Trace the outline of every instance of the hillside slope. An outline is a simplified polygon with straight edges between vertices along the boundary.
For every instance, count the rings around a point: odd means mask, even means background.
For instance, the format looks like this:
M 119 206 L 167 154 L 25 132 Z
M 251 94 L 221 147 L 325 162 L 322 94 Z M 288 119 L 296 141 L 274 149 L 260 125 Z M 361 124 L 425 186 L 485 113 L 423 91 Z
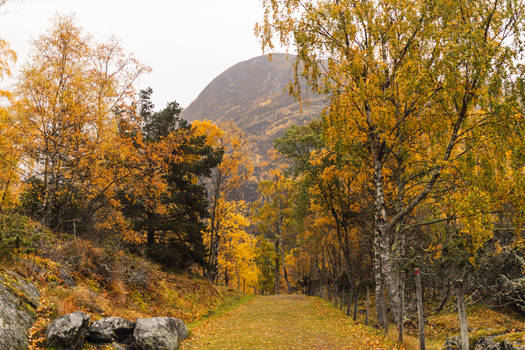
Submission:
M 241 62 L 231 67 L 214 79 L 188 107 L 180 115 L 188 121 L 207 119 L 220 123 L 233 122 L 243 130 L 254 144 L 253 150 L 260 160 L 264 159 L 267 151 L 271 148 L 273 139 L 280 134 L 288 127 L 295 124 L 300 125 L 318 115 L 324 106 L 324 97 L 305 92 L 302 104 L 289 95 L 287 86 L 293 77 L 292 63 L 295 56 L 283 54 L 273 54 L 271 60 L 265 55 Z
M 228 287 L 214 285 L 196 274 L 188 273 L 175 273 L 138 255 L 131 253 L 111 237 L 107 237 L 102 244 L 70 235 L 54 233 L 39 223 L 19 215 L 14 215 L 5 220 L 10 223 L 16 220 L 18 231 L 23 238 L 24 246 L 0 250 L 0 349 L 28 349 L 46 349 L 45 329 L 53 319 L 75 311 L 83 311 L 90 315 L 93 322 L 103 317 L 116 316 L 127 318 L 133 321 L 138 318 L 164 316 L 177 317 L 188 323 L 205 318 L 219 308 L 240 301 L 242 294 Z

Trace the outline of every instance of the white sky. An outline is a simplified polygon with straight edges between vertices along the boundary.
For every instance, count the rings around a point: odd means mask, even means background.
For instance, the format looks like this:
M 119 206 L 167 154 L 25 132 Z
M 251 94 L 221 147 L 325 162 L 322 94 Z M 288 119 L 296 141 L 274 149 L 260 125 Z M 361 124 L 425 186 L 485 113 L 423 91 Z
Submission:
M 76 14 L 76 22 L 99 41 L 114 35 L 118 37 L 126 52 L 132 53 L 142 62 L 153 68 L 152 73 L 142 77 L 138 85 L 139 89 L 150 85 L 154 91 L 153 100 L 157 108 L 163 108 L 168 101 L 175 100 L 186 108 L 212 79 L 235 63 L 263 54 L 256 38 L 252 32 L 256 22 L 262 20 L 261 0 L 42 0 L 10 0 L 1 10 L 0 21 L 0 38 L 7 40 L 18 55 L 18 61 L 13 72 L 27 60 L 31 40 L 46 32 L 56 14 Z M 13 81 L 3 81 L 0 85 L 4 87 Z

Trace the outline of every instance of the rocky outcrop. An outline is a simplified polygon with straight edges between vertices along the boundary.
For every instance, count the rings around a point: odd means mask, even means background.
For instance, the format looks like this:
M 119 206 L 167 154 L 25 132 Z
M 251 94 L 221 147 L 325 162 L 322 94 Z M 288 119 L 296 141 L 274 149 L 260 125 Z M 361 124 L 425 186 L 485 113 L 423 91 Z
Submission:
M 67 349 L 81 349 L 88 331 L 90 316 L 82 312 L 79 311 L 66 315 L 55 320 L 48 326 L 46 333 L 46 337 L 49 345 L 52 346 L 61 347 Z
M 177 349 L 180 341 L 188 337 L 188 329 L 182 320 L 171 317 L 139 318 L 136 323 L 119 317 L 110 317 L 101 319 L 89 325 L 90 316 L 79 311 L 55 320 L 49 325 L 46 334 L 48 345 L 68 349 L 80 349 L 85 339 L 90 342 L 97 344 L 110 343 L 116 349 L 157 350 L 157 349 L 170 350 Z
M 491 337 L 484 337 L 486 338 L 481 338 L 477 341 L 475 345 L 474 350 L 503 350 L 499 343 L 498 343 Z
M 133 348 L 137 350 L 154 350 L 159 349 L 174 350 L 178 348 L 179 340 L 183 340 L 183 336 L 179 336 L 182 321 L 171 317 L 156 317 L 158 318 L 137 319 L 133 335 Z M 185 333 L 187 337 L 187 329 Z
M 26 281 L 20 276 L 15 273 L 4 270 L 0 270 L 0 349 L 19 350 L 28 348 L 28 339 L 27 332 L 29 328 L 35 320 L 35 311 L 39 303 L 39 293 L 36 287 L 32 284 Z
M 525 350 L 525 344 L 521 344 L 509 342 L 507 341 L 503 341 L 501 344 L 501 349 L 504 350 Z
M 187 338 L 189 334 L 188 330 L 184 322 L 180 319 L 176 318 L 172 318 L 175 324 L 175 328 L 177 329 L 178 336 L 180 340 L 183 340 Z
M 459 337 L 452 337 L 446 339 L 443 350 L 457 350 L 461 349 L 461 342 Z
M 525 345 L 512 342 L 505 340 L 501 341 L 501 335 L 499 336 L 489 336 L 481 337 L 474 339 L 470 346 L 475 350 L 525 350 Z M 459 337 L 447 338 L 443 350 L 461 350 L 461 343 Z
M 89 331 L 87 337 L 87 341 L 95 343 L 114 343 L 112 342 L 124 343 L 128 342 L 133 334 L 135 323 L 120 317 L 109 317 L 98 320 L 89 327 Z

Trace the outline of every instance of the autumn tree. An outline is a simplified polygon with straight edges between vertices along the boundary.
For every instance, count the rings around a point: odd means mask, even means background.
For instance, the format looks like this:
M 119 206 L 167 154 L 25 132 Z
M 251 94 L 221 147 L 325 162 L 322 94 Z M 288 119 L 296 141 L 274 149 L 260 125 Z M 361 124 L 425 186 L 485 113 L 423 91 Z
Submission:
M 208 266 L 207 274 L 209 279 L 216 282 L 219 277 L 218 273 L 220 268 L 219 264 L 221 243 L 230 240 L 226 227 L 230 224 L 234 214 L 232 211 L 244 207 L 243 202 L 235 200 L 233 196 L 234 191 L 238 189 L 249 179 L 253 170 L 252 163 L 248 156 L 246 138 L 242 131 L 234 124 L 230 123 L 218 126 L 207 120 L 193 122 L 192 127 L 196 134 L 205 136 L 210 146 L 223 152 L 223 157 L 221 162 L 216 168 L 212 170 L 211 177 L 205 181 L 207 186 L 209 206 L 209 222 L 207 230 L 209 251 Z
M 232 208 L 224 208 L 227 212 L 222 219 L 220 234 L 218 236 L 217 258 L 218 276 L 228 286 L 232 280 L 236 285 L 237 289 L 246 292 L 246 288 L 255 287 L 257 282 L 257 271 L 255 259 L 255 237 L 247 232 L 250 226 L 250 221 L 246 215 L 247 211 L 247 204 L 242 201 L 231 201 L 226 204 Z
M 181 109 L 176 102 L 170 102 L 163 110 L 155 111 L 151 99 L 152 89 L 141 90 L 137 111 L 141 126 L 138 137 L 130 134 L 139 160 L 133 168 L 139 179 L 133 178 L 121 189 L 119 195 L 125 217 L 131 224 L 131 229 L 125 237 L 126 241 L 146 253 L 152 259 L 172 269 L 184 269 L 195 263 L 204 266 L 206 253 L 202 233 L 205 228 L 204 220 L 208 217 L 206 191 L 199 179 L 211 176 L 211 170 L 219 164 L 222 158 L 222 150 L 216 150 L 207 144 L 207 136 L 195 133 L 190 124 L 179 117 Z
M 403 253 L 404 226 L 418 207 L 427 201 L 437 184 L 449 177 L 455 167 L 465 156 L 467 150 L 479 149 L 503 135 L 493 132 L 504 126 L 512 131 L 519 113 L 513 88 L 522 72 L 517 60 L 523 48 L 520 40 L 523 27 L 523 4 L 520 0 L 461 2 L 435 1 L 365 1 L 337 0 L 333 1 L 266 0 L 262 3 L 265 9 L 264 21 L 255 28 L 265 50 L 272 49 L 276 41 L 297 51 L 295 93 L 300 93 L 298 76 L 303 75 L 315 90 L 330 95 L 330 105 L 326 112 L 326 129 L 332 143 L 351 146 L 356 139 L 367 145 L 368 157 L 366 163 L 371 173 L 375 200 L 374 218 L 375 277 L 378 318 L 383 327 L 387 327 L 386 306 L 383 296 L 386 290 L 398 325 L 400 303 L 398 290 L 399 270 L 395 263 Z
M 24 126 L 17 120 L 15 115 L 9 105 L 6 106 L 0 106 L 0 234 L 2 234 L 4 227 L 5 217 L 10 210 L 14 208 L 18 201 L 18 197 L 20 189 L 20 178 L 24 173 L 21 163 L 23 153 L 22 148 L 25 143 L 20 131 Z M 7 42 L 0 38 L 0 80 L 10 76 L 11 72 L 10 67 L 16 60 L 16 55 Z M 0 90 L 0 98 L 5 99 L 9 99 L 11 95 L 8 91 Z M 0 6 L 4 4 L 6 2 L 1 2 Z
M 275 256 L 275 251 L 272 243 L 263 236 L 258 236 L 256 244 L 256 262 L 258 270 L 257 281 L 257 285 L 258 289 L 261 294 L 270 294 L 275 292 L 275 279 L 274 266 L 275 260 L 280 258 Z
M 123 125 L 133 124 L 130 114 L 126 112 L 133 101 L 133 81 L 149 69 L 131 56 L 126 54 L 115 40 L 100 44 L 94 42 L 77 26 L 72 18 L 58 16 L 50 30 L 33 42 L 33 51 L 29 63 L 22 69 L 15 95 L 15 105 L 18 116 L 27 126 L 24 137 L 30 141 L 26 150 L 28 156 L 34 163 L 32 170 L 34 188 L 29 190 L 31 202 L 39 202 L 39 211 L 31 213 L 53 228 L 82 232 L 88 232 L 105 219 L 96 220 L 95 216 L 115 204 L 115 197 L 120 184 L 131 174 L 124 165 L 134 150 L 129 139 L 121 136 L 120 131 Z
M 279 294 L 281 289 L 281 268 L 283 271 L 283 275 L 287 284 L 288 293 L 291 287 L 285 264 L 286 249 L 285 245 L 287 237 L 291 236 L 293 232 L 292 217 L 292 203 L 294 192 L 294 185 L 292 180 L 288 177 L 286 177 L 282 168 L 269 169 L 268 180 L 260 181 L 258 189 L 258 199 L 254 204 L 254 219 L 258 233 L 262 235 L 274 245 L 274 264 L 273 268 L 274 278 L 274 294 Z
M 279 138 L 275 142 L 275 148 L 291 161 L 291 168 L 295 177 L 307 188 L 311 202 L 309 215 L 317 216 L 321 221 L 328 216 L 331 220 L 331 226 L 335 229 L 334 242 L 325 239 L 324 244 L 335 244 L 336 250 L 341 251 L 344 262 L 344 268 L 333 276 L 335 280 L 344 281 L 346 285 L 358 283 L 366 272 L 354 269 L 364 260 L 368 235 L 372 210 L 371 205 L 372 201 L 366 169 L 363 165 L 363 161 L 366 154 L 364 145 L 356 143 L 351 153 L 339 151 L 337 147 L 333 147 L 326 141 L 326 137 L 323 133 L 321 120 L 315 120 L 302 127 L 292 126 Z M 318 207 L 313 210 L 312 205 Z
M 0 179 L 0 186 L 1 190 L 0 199 L 0 209 L 3 213 L 4 209 L 14 201 L 12 188 L 17 185 L 18 181 L 19 164 L 21 153 L 20 147 L 22 140 L 20 136 L 20 125 L 15 119 L 13 113 L 8 108 L 0 107 L 0 160 L 1 164 Z M 16 55 L 14 51 L 10 49 L 7 42 L 0 39 L 0 80 L 11 75 L 10 65 L 16 61 Z M 5 98 L 10 96 L 9 92 L 4 90 L 0 90 L 0 96 Z

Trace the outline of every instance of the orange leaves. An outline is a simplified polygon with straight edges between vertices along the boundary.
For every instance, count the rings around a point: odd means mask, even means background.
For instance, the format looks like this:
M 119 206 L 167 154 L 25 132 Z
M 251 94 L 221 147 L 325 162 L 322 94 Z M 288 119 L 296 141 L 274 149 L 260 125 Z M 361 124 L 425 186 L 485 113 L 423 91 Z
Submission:
M 247 287 L 256 287 L 257 268 L 255 264 L 255 238 L 246 232 L 251 224 L 249 219 L 244 214 L 248 208 L 244 201 L 235 201 L 225 202 L 221 198 L 217 206 L 217 217 L 221 221 L 218 227 L 218 254 L 217 259 L 219 272 L 223 276 L 229 275 L 231 280 L 236 280 L 238 289 L 242 288 L 241 281 L 245 282 Z M 205 233 L 205 243 L 210 244 L 212 230 L 210 226 Z
M 44 180 L 43 208 L 52 206 L 60 191 L 69 191 L 72 197 L 81 198 L 82 204 L 91 215 L 103 208 L 118 207 L 118 202 L 114 200 L 119 188 L 132 176 L 136 176 L 132 168 L 140 162 L 135 146 L 138 125 L 132 114 L 134 99 L 133 83 L 140 74 L 147 72 L 149 68 L 141 64 L 133 57 L 125 53 L 114 38 L 106 43 L 96 43 L 77 26 L 72 18 L 58 16 L 50 30 L 34 41 L 31 60 L 22 70 L 14 98 L 14 109 L 20 122 L 24 125 L 24 136 L 31 141 L 26 148 L 26 157 L 35 161 L 30 173 Z M 111 216 L 107 210 L 106 215 Z
M 10 66 L 16 61 L 17 57 L 15 52 L 10 48 L 8 43 L 4 40 L 0 39 L 0 80 L 4 78 L 9 77 L 11 74 Z M 0 89 L 0 97 L 5 97 L 9 94 L 5 91 Z
M 11 110 L 0 105 L 0 203 L 0 207 L 3 211 L 17 202 L 17 196 L 20 189 L 19 176 L 23 172 L 20 167 L 19 163 L 22 155 L 21 148 L 25 143 L 20 132 L 20 124 L 15 120 Z M 10 67 L 16 60 L 16 53 L 11 49 L 6 41 L 0 39 L 0 80 L 11 75 Z M 0 100 L 3 98 L 8 98 L 12 95 L 7 91 L 0 89 Z
M 233 123 L 225 123 L 224 125 L 218 126 L 208 120 L 198 121 L 192 122 L 192 129 L 197 135 L 206 137 L 206 143 L 215 149 L 221 149 L 224 151 L 223 158 L 211 180 L 213 187 L 224 195 L 229 195 L 233 190 L 237 188 L 253 174 L 253 165 L 251 160 L 248 155 L 246 138 L 243 132 Z

